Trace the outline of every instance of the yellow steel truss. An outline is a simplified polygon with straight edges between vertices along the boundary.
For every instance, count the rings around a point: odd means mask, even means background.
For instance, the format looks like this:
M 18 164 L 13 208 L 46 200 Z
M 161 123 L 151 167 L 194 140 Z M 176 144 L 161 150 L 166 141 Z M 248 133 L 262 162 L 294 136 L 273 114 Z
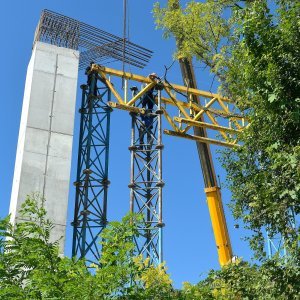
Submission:
M 135 104 L 145 93 L 158 84 L 162 87 L 162 93 L 163 115 L 172 128 L 172 130 L 164 130 L 165 134 L 189 139 L 206 143 L 229 147 L 238 147 L 237 138 L 238 133 L 242 131 L 245 126 L 245 117 L 241 114 L 233 112 L 238 109 L 231 100 L 218 94 L 191 88 L 163 81 L 157 78 L 151 76 L 147 77 L 94 64 L 91 69 L 91 72 L 97 72 L 102 82 L 108 86 L 112 93 L 116 101 L 108 104 L 113 108 L 117 108 L 131 112 L 144 113 L 143 109 L 135 107 Z M 124 89 L 124 96 L 120 95 L 116 87 L 113 83 L 113 77 L 124 78 L 126 87 L 130 84 L 136 85 L 138 83 L 142 84 L 139 92 L 130 98 L 127 94 L 127 89 Z M 210 131 L 211 138 L 195 136 L 189 130 L 194 127 L 203 127 Z M 199 96 L 203 104 L 199 105 L 191 100 L 194 95 Z

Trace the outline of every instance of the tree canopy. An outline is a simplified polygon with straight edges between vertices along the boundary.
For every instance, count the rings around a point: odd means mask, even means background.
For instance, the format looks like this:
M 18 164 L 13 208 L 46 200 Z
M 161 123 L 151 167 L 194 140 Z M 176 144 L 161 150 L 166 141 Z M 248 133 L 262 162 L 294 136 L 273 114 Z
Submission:
M 149 264 L 149 260 L 135 255 L 134 245 L 132 239 L 138 233 L 133 224 L 139 221 L 139 216 L 133 215 L 128 215 L 120 222 L 111 222 L 102 235 L 102 254 L 99 264 L 95 264 L 92 272 L 87 268 L 84 260 L 59 256 L 58 245 L 57 241 L 50 242 L 49 237 L 53 227 L 51 223 L 46 217 L 46 213 L 40 201 L 28 198 L 22 208 L 21 213 L 26 221 L 16 224 L 14 229 L 9 223 L 7 218 L 0 221 L 0 299 L 26 299 L 30 300 L 41 299 L 136 299 L 153 300 L 176 299 L 180 300 L 235 299 L 299 299 L 300 294 L 299 269 L 292 261 L 287 261 L 283 264 L 278 259 L 270 260 L 259 266 L 240 261 L 231 264 L 218 271 L 211 271 L 206 278 L 195 285 L 186 282 L 181 290 L 175 290 L 164 264 L 156 267 Z
M 232 194 L 231 208 L 235 217 L 242 220 L 253 233 L 249 243 L 259 258 L 265 258 L 264 243 L 264 234 L 266 229 L 271 237 L 281 235 L 289 252 L 298 255 L 299 237 L 299 225 L 294 225 L 293 216 L 299 214 L 300 208 L 300 83 L 300 53 L 299 49 L 300 35 L 299 27 L 300 9 L 299 1 L 280 0 L 274 1 L 259 0 L 247 1 L 221 1 L 189 2 L 185 8 L 180 8 L 177 0 L 170 0 L 165 8 L 155 5 L 154 10 L 157 26 L 164 29 L 165 37 L 174 36 L 179 43 L 175 57 L 194 57 L 209 67 L 220 81 L 220 91 L 226 96 L 230 97 L 247 117 L 250 124 L 239 136 L 241 148 L 224 151 L 222 160 L 227 173 L 228 184 Z
M 59 256 L 58 241 L 50 242 L 50 235 L 53 225 L 46 217 L 46 212 L 43 206 L 43 202 L 29 196 L 24 203 L 20 212 L 24 220 L 12 227 L 8 218 L 0 221 L 0 299 L 162 299 L 171 293 L 171 282 L 164 265 L 155 267 L 149 264 L 147 260 L 143 260 L 141 256 L 135 256 L 133 237 L 137 232 L 134 225 L 138 222 L 139 217 L 133 215 L 125 216 L 121 222 L 111 222 L 102 235 L 102 254 L 99 264 L 95 264 L 93 273 L 87 268 L 84 260 Z

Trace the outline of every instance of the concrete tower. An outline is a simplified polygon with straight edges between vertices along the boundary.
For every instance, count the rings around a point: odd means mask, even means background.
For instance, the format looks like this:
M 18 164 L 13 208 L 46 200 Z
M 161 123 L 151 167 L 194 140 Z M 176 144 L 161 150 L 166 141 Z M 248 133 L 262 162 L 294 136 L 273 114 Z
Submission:
M 55 240 L 60 239 L 60 253 L 64 252 L 65 233 L 66 225 L 72 149 L 74 119 L 79 57 L 79 52 L 75 50 L 56 46 L 37 41 L 34 45 L 32 55 L 28 67 L 24 95 L 15 166 L 10 208 L 11 220 L 13 224 L 21 219 L 18 212 L 27 195 L 38 192 L 46 200 L 45 205 L 49 218 L 55 225 L 51 239 Z
M 46 9 L 42 11 L 35 33 L 32 56 L 28 66 L 15 167 L 10 207 L 11 220 L 13 224 L 21 220 L 19 210 L 28 195 L 38 193 L 46 200 L 45 205 L 49 218 L 55 226 L 51 237 L 52 241 L 60 239 L 60 252 L 64 253 L 64 248 L 72 148 L 75 105 L 78 69 L 85 69 L 93 61 L 98 63 L 112 58 L 136 67 L 143 68 L 151 58 L 152 52 L 125 39 L 61 14 Z M 105 224 L 99 221 L 106 212 L 106 205 L 107 193 L 103 192 L 104 196 L 98 193 L 96 198 L 92 190 L 100 187 L 90 180 L 88 185 L 81 185 L 80 181 L 86 176 L 86 170 L 92 163 L 99 171 L 100 154 L 93 150 L 100 146 L 98 142 L 94 145 L 86 146 L 85 134 L 91 136 L 95 131 L 96 140 L 102 135 L 98 126 L 94 127 L 94 123 L 88 122 L 90 124 L 82 127 L 80 132 L 79 157 L 84 157 L 84 163 L 78 163 L 75 206 L 74 215 L 73 255 L 80 257 L 92 254 L 97 262 L 100 254 L 97 238 Z M 88 100 L 88 107 L 98 113 L 102 99 L 102 95 L 95 101 Z M 105 121 L 94 114 L 94 119 L 100 123 Z M 84 110 L 81 110 L 81 120 L 85 121 Z M 108 155 L 106 155 L 104 161 L 108 169 Z M 87 217 L 87 209 L 92 217 Z M 85 152 L 85 147 L 90 150 Z

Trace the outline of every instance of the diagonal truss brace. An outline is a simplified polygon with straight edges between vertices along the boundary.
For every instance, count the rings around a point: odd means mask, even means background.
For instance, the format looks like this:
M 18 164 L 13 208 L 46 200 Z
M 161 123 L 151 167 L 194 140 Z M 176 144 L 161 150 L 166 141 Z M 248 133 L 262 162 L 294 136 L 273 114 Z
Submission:
M 288 252 L 285 243 L 284 237 L 280 234 L 279 233 L 274 235 L 272 235 L 268 229 L 267 227 L 266 234 L 266 241 L 267 255 L 270 260 L 273 256 L 277 255 L 281 258 L 286 258 L 288 254 Z M 293 208 L 291 207 L 288 212 L 289 228 L 290 226 L 291 231 L 295 232 L 296 230 L 296 216 Z
M 133 112 L 139 110 L 136 106 L 137 101 L 147 93 L 150 89 L 159 84 L 162 90 L 161 99 L 163 114 L 173 130 L 164 130 L 165 134 L 194 140 L 198 140 L 205 143 L 210 143 L 222 146 L 233 147 L 238 147 L 237 138 L 239 133 L 244 129 L 247 118 L 239 112 L 237 106 L 229 99 L 218 94 L 213 93 L 166 82 L 152 76 L 146 77 L 101 66 L 94 64 L 91 69 L 99 74 L 101 78 L 109 87 L 117 102 L 110 102 L 109 106 Z M 144 85 L 139 92 L 130 99 L 127 100 L 127 93 L 122 97 L 107 77 L 120 77 L 124 79 L 127 87 L 128 83 L 141 83 Z M 201 137 L 196 136 L 190 131 L 194 127 L 200 127 L 210 130 L 213 137 L 206 137 L 200 140 Z M 192 101 L 193 96 L 201 97 L 204 106 Z M 156 104 L 158 100 L 156 97 Z
M 132 121 L 131 134 L 131 144 L 129 148 L 131 155 L 131 180 L 129 185 L 130 191 L 130 212 L 137 213 L 142 216 L 142 222 L 138 227 L 138 235 L 134 238 L 137 254 L 149 259 L 150 264 L 158 265 L 163 262 L 162 239 L 162 228 L 164 225 L 162 221 L 162 189 L 164 185 L 162 178 L 162 152 L 163 148 L 161 136 L 161 120 L 160 97 L 161 91 L 158 89 L 158 103 L 150 111 L 148 110 L 143 114 L 135 112 L 130 112 Z M 142 106 L 138 102 L 137 107 Z
M 105 227 L 107 223 L 107 193 L 109 184 L 108 175 L 109 134 L 110 126 L 110 118 L 111 108 L 106 104 L 110 99 L 111 92 L 106 86 L 99 88 L 97 86 L 96 74 L 89 75 L 88 85 L 82 85 L 82 100 L 81 107 L 79 111 L 81 115 L 77 170 L 77 178 L 74 184 L 76 187 L 76 194 L 73 227 L 73 238 L 72 255 L 81 258 L 85 257 L 88 262 L 93 263 L 98 263 L 100 258 L 99 239 L 99 235 Z

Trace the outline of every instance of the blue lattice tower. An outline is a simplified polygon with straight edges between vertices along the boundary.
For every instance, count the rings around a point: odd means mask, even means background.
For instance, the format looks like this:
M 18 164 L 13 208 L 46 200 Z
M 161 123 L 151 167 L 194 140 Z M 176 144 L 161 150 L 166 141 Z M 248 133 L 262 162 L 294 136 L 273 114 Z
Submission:
M 162 189 L 164 185 L 162 178 L 162 152 L 163 148 L 162 141 L 161 116 L 163 112 L 161 109 L 161 91 L 158 90 L 152 99 L 157 98 L 157 102 L 152 109 L 147 109 L 141 102 L 137 106 L 145 108 L 145 114 L 130 113 L 132 118 L 131 141 L 131 145 L 129 149 L 131 152 L 131 181 L 129 185 L 130 191 L 130 211 L 142 215 L 142 223 L 138 227 L 139 236 L 135 236 L 134 240 L 138 254 L 142 254 L 144 258 L 150 258 L 150 264 L 157 265 L 162 262 L 163 251 L 162 250 L 162 228 L 164 225 L 162 221 Z
M 279 233 L 271 235 L 267 228 L 266 232 L 267 238 L 266 237 L 267 245 L 267 252 L 268 258 L 272 258 L 274 255 L 278 255 L 281 258 L 287 257 L 288 253 L 284 240 L 284 237 Z M 293 208 L 290 208 L 288 212 L 288 225 L 291 231 L 295 231 L 296 229 L 296 219 L 295 214 Z
M 88 77 L 88 85 L 81 85 L 82 93 L 82 101 L 80 110 L 81 116 L 77 171 L 77 178 L 74 184 L 76 187 L 76 194 L 73 227 L 73 240 L 72 255 L 81 258 L 85 257 L 88 262 L 98 263 L 100 256 L 99 235 L 105 227 L 107 223 L 107 193 L 109 184 L 108 175 L 109 140 L 110 120 L 111 109 L 107 104 L 110 99 L 110 91 L 106 86 L 98 87 L 96 82 L 101 83 L 97 78 L 97 74 L 91 73 Z

